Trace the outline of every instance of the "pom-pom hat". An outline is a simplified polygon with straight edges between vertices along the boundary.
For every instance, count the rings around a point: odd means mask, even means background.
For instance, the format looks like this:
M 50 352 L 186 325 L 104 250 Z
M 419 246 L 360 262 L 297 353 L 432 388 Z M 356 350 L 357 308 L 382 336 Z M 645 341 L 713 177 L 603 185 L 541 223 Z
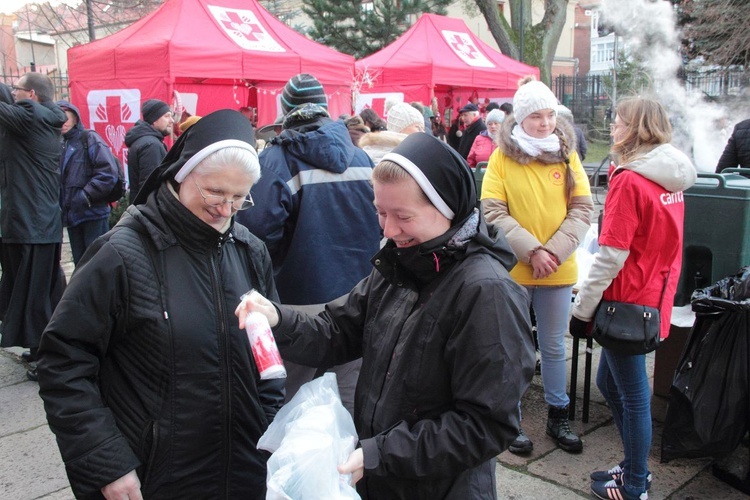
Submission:
M 520 124 L 532 113 L 545 109 L 551 109 L 556 111 L 558 103 L 557 99 L 553 92 L 542 82 L 527 77 L 521 80 L 519 89 L 515 93 L 513 101 L 514 114 L 516 122 Z

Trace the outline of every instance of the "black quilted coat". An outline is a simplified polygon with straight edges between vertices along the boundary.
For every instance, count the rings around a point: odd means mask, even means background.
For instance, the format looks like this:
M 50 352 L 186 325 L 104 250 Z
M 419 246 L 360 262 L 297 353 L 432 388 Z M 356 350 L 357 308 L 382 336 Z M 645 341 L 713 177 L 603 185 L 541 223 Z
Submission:
M 716 172 L 720 172 L 727 168 L 735 168 L 739 167 L 746 168 L 750 168 L 750 119 L 739 122 L 735 127 L 718 162 Z
M 265 499 L 265 454 L 254 447 L 283 402 L 283 380 L 260 382 L 244 330 L 240 332 L 234 310 L 243 293 L 254 287 L 267 296 L 277 297 L 270 259 L 265 246 L 242 226 L 237 224 L 222 235 L 191 214 L 163 184 L 142 206 L 130 207 L 121 222 L 86 252 L 44 334 L 40 348 L 39 380 L 49 424 L 56 436 L 73 491 L 78 498 L 101 498 L 100 488 L 136 468 L 145 498 L 222 498 Z

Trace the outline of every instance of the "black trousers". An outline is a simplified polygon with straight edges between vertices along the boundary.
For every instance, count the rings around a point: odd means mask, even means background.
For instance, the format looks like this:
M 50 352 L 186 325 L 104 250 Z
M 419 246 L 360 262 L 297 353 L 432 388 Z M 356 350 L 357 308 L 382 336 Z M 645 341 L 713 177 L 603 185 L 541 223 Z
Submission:
M 0 332 L 2 336 L 0 347 L 20 346 L 34 349 L 38 347 L 41 336 L 66 286 L 66 279 L 60 264 L 62 243 L 44 244 L 10 244 L 4 241 L 0 248 L 0 261 L 3 267 L 0 283 Z

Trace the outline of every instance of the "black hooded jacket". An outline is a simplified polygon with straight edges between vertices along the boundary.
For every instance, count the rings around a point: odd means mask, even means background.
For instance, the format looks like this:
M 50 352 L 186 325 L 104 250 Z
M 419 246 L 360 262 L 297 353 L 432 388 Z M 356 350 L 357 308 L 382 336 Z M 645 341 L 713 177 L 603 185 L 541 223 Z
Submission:
M 263 244 L 238 223 L 221 235 L 185 208 L 165 183 L 143 205 L 131 206 L 115 228 L 96 241 L 79 264 L 43 336 L 39 352 L 39 380 L 49 424 L 56 436 L 74 494 L 80 498 L 101 497 L 99 489 L 136 468 L 145 498 L 226 498 L 265 499 L 266 455 L 254 447 L 283 402 L 283 379 L 260 381 L 245 332 L 239 330 L 234 310 L 242 294 L 253 288 L 270 297 L 277 297 L 270 258 Z
M 374 270 L 347 295 L 328 304 L 320 316 L 304 316 L 289 307 L 279 305 L 280 324 L 273 330 L 284 359 L 312 366 L 339 364 L 364 356 L 355 401 L 355 423 L 365 459 L 364 477 L 356 486 L 363 499 L 405 499 L 414 500 L 494 498 L 492 459 L 517 437 L 519 421 L 516 405 L 532 380 L 535 358 L 529 318 L 529 300 L 525 289 L 514 282 L 507 271 L 517 262 L 506 240 L 480 217 L 477 234 L 463 248 L 452 248 L 446 244 L 451 232 L 415 248 L 397 250 L 391 241 L 373 258 Z
M 166 155 L 167 151 L 164 141 L 164 136 L 149 123 L 140 120 L 125 134 L 125 143 L 128 148 L 127 160 L 128 177 L 131 201 L 135 197 L 143 184 L 154 169 L 159 166 Z

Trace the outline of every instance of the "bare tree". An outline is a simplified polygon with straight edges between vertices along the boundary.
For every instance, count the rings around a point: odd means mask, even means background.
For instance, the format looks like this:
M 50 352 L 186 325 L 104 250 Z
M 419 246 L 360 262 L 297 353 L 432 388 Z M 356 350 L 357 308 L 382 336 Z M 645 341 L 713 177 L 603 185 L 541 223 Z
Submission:
M 566 19 L 568 0 L 544 0 L 544 15 L 538 23 L 533 24 L 532 17 L 532 0 L 508 0 L 510 11 L 510 24 L 499 12 L 496 0 L 474 0 L 477 6 L 487 22 L 488 28 L 503 54 L 531 65 L 539 67 L 542 81 L 549 85 L 551 81 L 551 72 L 553 60 Z
M 745 0 L 672 0 L 678 12 L 679 21 L 684 31 L 683 45 L 688 59 L 703 57 L 707 62 L 726 67 L 733 65 L 740 65 L 747 68 L 750 62 L 750 8 L 750 4 Z

